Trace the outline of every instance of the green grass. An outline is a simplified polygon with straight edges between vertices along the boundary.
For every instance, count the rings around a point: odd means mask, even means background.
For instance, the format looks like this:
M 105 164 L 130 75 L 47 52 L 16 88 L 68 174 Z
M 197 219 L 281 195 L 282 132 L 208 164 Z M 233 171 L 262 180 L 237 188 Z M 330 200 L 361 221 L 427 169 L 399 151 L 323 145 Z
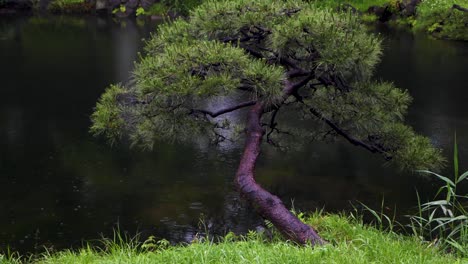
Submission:
M 316 227 L 322 236 L 331 243 L 321 247 L 299 246 L 284 240 L 278 235 L 273 235 L 273 238 L 267 239 L 265 235 L 258 234 L 253 232 L 243 237 L 238 237 L 230 233 L 218 243 L 214 243 L 207 240 L 190 244 L 186 246 L 169 246 L 167 242 L 157 242 L 150 240 L 143 244 L 138 243 L 134 240 L 124 242 L 118 237 L 111 240 L 104 240 L 101 248 L 85 247 L 77 251 L 66 250 L 55 253 L 47 253 L 41 256 L 36 256 L 34 262 L 47 264 L 58 263 L 62 264 L 89 263 L 357 263 L 454 263 L 467 263 L 468 259 L 457 258 L 453 256 L 442 253 L 436 248 L 428 244 L 421 243 L 416 237 L 407 237 L 388 231 L 380 231 L 372 227 L 366 226 L 350 217 L 337 215 L 322 215 L 317 213 L 310 217 L 306 217 L 306 221 Z M 0 263 L 22 263 L 16 258 L 11 258 Z

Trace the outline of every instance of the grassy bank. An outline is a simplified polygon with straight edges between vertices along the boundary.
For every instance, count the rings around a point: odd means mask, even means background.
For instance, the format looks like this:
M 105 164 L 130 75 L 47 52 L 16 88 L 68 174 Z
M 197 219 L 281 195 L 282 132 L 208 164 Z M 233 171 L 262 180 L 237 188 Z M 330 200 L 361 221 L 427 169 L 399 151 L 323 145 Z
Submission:
M 327 245 L 318 247 L 298 246 L 285 241 L 278 235 L 269 236 L 252 233 L 242 238 L 229 233 L 219 244 L 207 241 L 196 242 L 186 246 L 170 246 L 164 242 L 156 242 L 149 240 L 145 243 L 137 243 L 133 241 L 122 242 L 118 239 L 103 241 L 103 245 L 99 248 L 85 247 L 77 251 L 64 251 L 32 257 L 22 261 L 11 256 L 8 261 L 5 256 L 2 263 L 24 263 L 28 262 L 41 263 L 61 263 L 158 263 L 360 263 L 468 263 L 468 259 L 457 258 L 439 251 L 434 245 L 429 243 L 425 244 L 415 237 L 407 237 L 396 234 L 390 231 L 380 231 L 375 228 L 364 225 L 359 221 L 347 216 L 316 214 L 305 219 L 310 224 L 317 227 L 321 235 L 329 241 Z

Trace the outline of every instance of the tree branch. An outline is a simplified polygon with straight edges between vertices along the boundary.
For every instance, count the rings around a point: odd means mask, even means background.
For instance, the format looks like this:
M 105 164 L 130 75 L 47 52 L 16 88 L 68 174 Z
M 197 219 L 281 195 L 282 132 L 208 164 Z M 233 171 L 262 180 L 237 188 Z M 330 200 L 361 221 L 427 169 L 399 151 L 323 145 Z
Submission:
M 277 125 L 276 121 L 276 117 L 279 111 L 280 107 L 277 107 L 274 111 L 271 117 L 270 123 L 269 126 L 270 130 L 267 134 L 267 142 L 274 145 L 273 142 L 270 137 L 273 132 L 275 131 Z
M 227 37 L 221 40 L 223 43 L 227 43 L 231 42 L 235 43 L 236 42 L 245 42 L 250 40 L 252 38 L 249 36 L 246 36 L 242 37 Z
M 247 53 L 256 58 L 260 58 L 261 59 L 265 57 L 260 53 L 261 52 L 256 51 L 251 48 L 247 47 L 243 47 L 243 48 Z
M 299 89 L 300 88 L 304 86 L 311 80 L 314 78 L 314 74 L 310 73 L 308 73 L 310 74 L 301 80 L 295 83 L 292 83 L 290 88 L 291 90 L 289 95 L 296 95 Z
M 452 9 L 454 9 L 464 12 L 468 12 L 468 8 L 465 8 L 459 5 L 455 4 L 452 6 Z
M 281 65 L 289 67 L 294 69 L 298 69 L 299 67 L 292 59 L 281 56 L 279 54 L 275 53 L 274 54 L 276 58 L 279 62 Z
M 368 144 L 358 139 L 347 133 L 330 120 L 324 117 L 323 115 L 313 108 L 309 108 L 310 112 L 314 115 L 321 120 L 322 120 L 329 126 L 338 134 L 342 136 L 352 144 L 356 146 L 360 146 L 368 150 L 373 153 L 379 153 L 384 154 L 386 155 L 386 159 L 389 159 L 388 153 L 377 147 Z
M 326 87 L 327 87 L 330 85 L 334 86 L 338 89 L 343 92 L 349 92 L 352 88 L 339 76 L 331 74 L 326 74 L 329 76 L 325 76 L 323 75 L 317 78 L 317 79 L 320 83 Z
M 212 131 L 215 137 L 215 139 L 213 141 L 214 144 L 218 144 L 225 141 L 233 142 L 233 140 L 223 135 L 215 129 L 225 129 L 217 123 L 213 126 L 213 127 Z
M 256 101 L 247 101 L 249 102 L 244 102 L 237 105 L 232 106 L 215 111 L 211 111 L 203 109 L 191 109 L 189 114 L 202 113 L 200 114 L 208 115 L 214 118 L 223 114 L 235 111 L 236 110 L 246 107 L 254 105 L 258 102 Z
M 306 71 L 301 69 L 295 68 L 286 73 L 289 78 L 301 77 L 310 75 L 311 73 L 310 71 Z

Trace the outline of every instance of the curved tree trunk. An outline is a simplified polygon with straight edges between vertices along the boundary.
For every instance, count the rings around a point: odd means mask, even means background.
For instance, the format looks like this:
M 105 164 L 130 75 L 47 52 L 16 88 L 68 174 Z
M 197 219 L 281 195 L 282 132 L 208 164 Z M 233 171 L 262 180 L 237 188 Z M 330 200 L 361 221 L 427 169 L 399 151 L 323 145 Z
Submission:
M 242 196 L 248 200 L 257 210 L 262 216 L 271 222 L 284 235 L 288 238 L 301 244 L 311 243 L 312 244 L 322 244 L 325 242 L 312 227 L 303 223 L 289 211 L 278 197 L 268 192 L 255 182 L 254 175 L 255 166 L 257 158 L 260 152 L 260 147 L 264 131 L 260 124 L 261 117 L 264 111 L 264 106 L 260 102 L 253 106 L 248 115 L 246 141 L 243 154 L 240 163 L 236 176 L 235 181 L 237 187 Z

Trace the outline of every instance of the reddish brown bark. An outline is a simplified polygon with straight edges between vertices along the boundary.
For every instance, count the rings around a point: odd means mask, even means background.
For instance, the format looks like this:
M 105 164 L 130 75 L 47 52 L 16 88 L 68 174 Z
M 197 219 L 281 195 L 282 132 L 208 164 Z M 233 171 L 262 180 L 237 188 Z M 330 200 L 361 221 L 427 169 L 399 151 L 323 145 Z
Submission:
M 263 136 L 265 132 L 261 125 L 261 118 L 264 112 L 264 106 L 260 101 L 253 106 L 248 115 L 246 141 L 243 154 L 240 163 L 236 176 L 235 181 L 237 187 L 242 196 L 246 199 L 257 209 L 258 213 L 271 222 L 283 235 L 292 240 L 301 244 L 311 243 L 312 245 L 321 244 L 325 242 L 312 227 L 303 223 L 289 211 L 278 197 L 270 193 L 257 184 L 254 178 L 255 165 L 260 152 L 260 148 Z M 285 90 L 285 97 L 289 95 L 288 86 Z

